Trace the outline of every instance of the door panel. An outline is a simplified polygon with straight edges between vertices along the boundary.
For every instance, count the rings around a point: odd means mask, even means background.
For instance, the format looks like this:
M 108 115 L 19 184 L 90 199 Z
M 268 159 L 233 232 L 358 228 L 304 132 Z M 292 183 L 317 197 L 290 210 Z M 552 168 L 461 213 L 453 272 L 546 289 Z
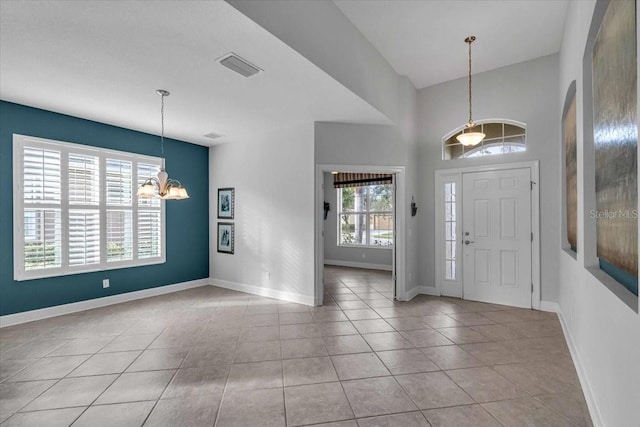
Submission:
M 530 168 L 470 173 L 463 174 L 462 227 L 463 261 L 463 298 L 467 299 L 522 307 L 531 308 L 531 213 Z

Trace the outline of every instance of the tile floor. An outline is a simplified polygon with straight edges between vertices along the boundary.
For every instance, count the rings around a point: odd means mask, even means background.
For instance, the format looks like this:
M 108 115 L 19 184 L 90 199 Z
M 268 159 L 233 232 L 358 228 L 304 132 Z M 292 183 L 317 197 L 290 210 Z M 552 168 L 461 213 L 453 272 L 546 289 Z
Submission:
M 325 306 L 312 308 L 209 286 L 7 328 L 0 329 L 0 421 L 3 426 L 233 426 L 280 426 L 325 425 L 348 427 L 395 426 L 591 426 L 583 395 L 558 320 L 554 314 L 452 299 L 420 296 L 405 304 L 390 301 L 390 273 L 327 266 Z

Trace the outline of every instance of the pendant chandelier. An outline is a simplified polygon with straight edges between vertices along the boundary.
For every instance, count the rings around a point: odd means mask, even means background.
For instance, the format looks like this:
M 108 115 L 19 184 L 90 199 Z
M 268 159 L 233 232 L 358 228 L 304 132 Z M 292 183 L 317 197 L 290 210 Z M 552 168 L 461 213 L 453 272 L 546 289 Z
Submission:
M 162 199 L 171 200 L 180 200 L 189 198 L 186 188 L 177 180 L 168 178 L 168 174 L 165 170 L 164 147 L 164 98 L 170 95 L 170 92 L 159 88 L 156 93 L 161 96 L 161 140 L 162 168 L 156 177 L 151 177 L 146 180 L 137 191 L 138 197 L 147 198 L 158 197 Z
M 469 103 L 469 120 L 465 127 L 469 131 L 460 134 L 456 138 L 463 146 L 473 146 L 478 144 L 487 136 L 481 132 L 473 132 L 471 131 L 475 124 L 472 119 L 472 86 L 471 67 L 472 63 L 471 56 L 471 44 L 476 40 L 476 36 L 469 36 L 464 40 L 468 45 L 468 50 L 469 54 L 468 59 L 468 81 Z

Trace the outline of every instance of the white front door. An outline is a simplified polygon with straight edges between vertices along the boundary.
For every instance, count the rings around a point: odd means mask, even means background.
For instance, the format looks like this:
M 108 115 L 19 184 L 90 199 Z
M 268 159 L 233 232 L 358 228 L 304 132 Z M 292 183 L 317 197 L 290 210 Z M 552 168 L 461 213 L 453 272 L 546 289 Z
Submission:
M 522 307 L 531 308 L 532 280 L 531 253 L 531 172 L 529 168 L 468 173 L 463 174 L 462 226 L 463 280 L 463 298 L 473 300 Z

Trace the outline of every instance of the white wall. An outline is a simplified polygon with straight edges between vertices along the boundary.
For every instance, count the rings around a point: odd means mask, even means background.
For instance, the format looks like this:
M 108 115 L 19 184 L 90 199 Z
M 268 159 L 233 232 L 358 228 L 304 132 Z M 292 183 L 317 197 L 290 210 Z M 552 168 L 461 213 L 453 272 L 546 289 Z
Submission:
M 212 147 L 209 152 L 211 229 L 210 272 L 212 283 L 261 294 L 310 304 L 314 303 L 314 162 L 314 124 L 308 124 L 253 137 L 241 143 L 231 143 Z M 217 189 L 223 187 L 235 187 L 235 255 L 217 253 L 216 240 L 217 222 L 222 220 L 217 220 Z M 270 278 L 265 277 L 268 271 Z
M 559 64 L 560 76 L 556 104 L 560 115 L 566 93 L 572 80 L 576 80 L 578 159 L 578 250 L 577 259 L 560 249 L 564 237 L 559 235 L 550 251 L 559 258 L 559 302 L 561 318 L 570 338 L 576 362 L 595 425 L 608 426 L 638 426 L 638 404 L 640 397 L 640 316 L 605 286 L 606 278 L 591 273 L 585 266 L 590 266 L 592 262 L 588 254 L 594 250 L 585 246 L 594 243 L 585 231 L 585 224 L 591 228 L 586 212 L 585 199 L 592 198 L 593 189 L 585 186 L 585 168 L 593 168 L 592 158 L 585 159 L 583 112 L 588 106 L 583 105 L 583 57 L 594 7 L 595 1 L 569 2 Z M 562 144 L 558 144 L 555 151 L 556 156 L 561 156 Z M 565 202 L 559 198 L 555 201 L 560 204 Z M 556 137 L 560 142 L 560 133 Z
M 402 126 L 401 121 L 406 117 L 407 99 L 398 89 L 398 76 L 390 65 L 365 37 L 356 28 L 332 1 L 318 0 L 291 1 L 286 0 L 226 0 L 234 7 L 287 44 L 364 100 L 384 114 L 396 124 Z
M 325 201 L 330 203 L 331 209 L 324 221 L 324 231 L 325 235 L 324 244 L 324 252 L 325 264 L 343 265 L 348 266 L 366 268 L 371 268 L 385 270 L 391 270 L 393 253 L 392 248 L 383 247 L 377 248 L 365 248 L 338 246 L 338 236 L 337 211 L 338 207 L 337 198 L 337 191 L 333 185 L 333 175 L 329 172 L 324 173 L 324 187 Z
M 419 199 L 422 210 L 420 217 L 419 263 L 420 267 L 419 276 L 420 286 L 435 287 L 434 184 L 434 170 L 532 160 L 540 160 L 540 219 L 541 269 L 541 300 L 557 302 L 558 294 L 558 256 L 547 248 L 555 246 L 560 228 L 560 209 L 558 202 L 560 187 L 560 162 L 557 149 L 560 130 L 560 119 L 557 112 L 558 74 L 558 55 L 552 55 L 487 72 L 473 75 L 473 116 L 475 120 L 501 118 L 516 120 L 527 124 L 527 152 L 468 159 L 442 160 L 442 137 L 465 123 L 468 116 L 468 80 L 464 78 L 425 88 L 418 91 Z
M 335 123 L 316 123 L 315 130 L 315 164 L 393 166 L 400 166 L 405 167 L 405 179 L 406 185 L 405 192 L 406 208 L 405 223 L 406 291 L 410 291 L 417 286 L 417 230 L 420 213 L 415 217 L 410 216 L 409 202 L 412 195 L 417 196 L 416 180 L 417 172 L 417 151 L 415 140 L 411 139 L 411 126 L 388 126 Z M 407 122 L 414 122 L 415 100 L 410 90 L 407 94 Z

